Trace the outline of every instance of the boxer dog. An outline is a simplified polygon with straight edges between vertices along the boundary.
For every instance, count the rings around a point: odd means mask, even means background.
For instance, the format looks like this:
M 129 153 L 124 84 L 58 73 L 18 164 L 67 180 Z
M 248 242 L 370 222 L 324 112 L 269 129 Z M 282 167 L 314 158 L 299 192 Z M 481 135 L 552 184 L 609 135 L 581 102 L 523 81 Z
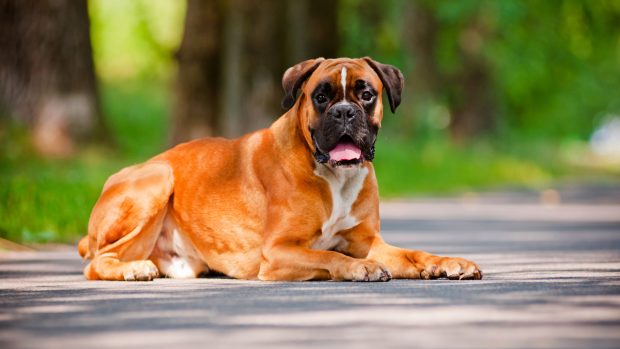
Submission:
M 159 276 L 175 278 L 193 278 L 212 270 L 234 278 L 284 281 L 323 280 L 387 281 L 393 278 L 427 279 L 445 277 L 452 279 L 482 279 L 482 273 L 477 264 L 461 258 L 441 257 L 417 250 L 408 250 L 389 245 L 380 237 L 379 195 L 372 161 L 375 155 L 374 146 L 383 115 L 382 90 L 386 90 L 390 108 L 394 112 L 401 100 L 403 77 L 399 69 L 367 58 L 311 59 L 289 68 L 282 79 L 285 94 L 283 105 L 287 111 L 268 128 L 254 132 L 237 139 L 207 138 L 181 144 L 143 163 L 125 168 L 108 178 L 90 216 L 87 236 L 79 242 L 79 254 L 92 261 L 84 268 L 85 278 L 92 280 L 151 280 Z

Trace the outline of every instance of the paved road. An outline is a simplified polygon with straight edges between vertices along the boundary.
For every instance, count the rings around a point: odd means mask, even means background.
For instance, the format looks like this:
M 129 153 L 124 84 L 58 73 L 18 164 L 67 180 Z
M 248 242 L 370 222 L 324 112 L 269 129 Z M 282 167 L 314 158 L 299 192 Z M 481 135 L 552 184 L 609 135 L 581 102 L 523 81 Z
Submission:
M 73 251 L 0 254 L 0 348 L 181 348 L 185 347 L 346 348 L 620 348 L 620 190 L 613 188 L 597 195 L 581 196 L 554 206 L 539 205 L 536 194 L 467 196 L 466 200 L 446 199 L 386 203 L 382 207 L 384 237 L 389 241 L 405 247 L 426 249 L 437 253 L 459 255 L 476 260 L 486 273 L 483 281 L 415 280 L 394 280 L 388 283 L 348 283 L 326 282 L 284 283 L 249 282 L 220 278 L 189 280 L 160 279 L 150 283 L 86 282 L 81 275 L 82 262 Z

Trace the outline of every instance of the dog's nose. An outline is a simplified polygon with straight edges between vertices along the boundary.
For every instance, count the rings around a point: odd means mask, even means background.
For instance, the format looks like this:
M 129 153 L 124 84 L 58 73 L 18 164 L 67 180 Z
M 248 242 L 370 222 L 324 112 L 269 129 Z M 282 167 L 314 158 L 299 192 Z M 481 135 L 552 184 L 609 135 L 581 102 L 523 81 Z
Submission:
M 330 111 L 330 115 L 335 119 L 339 120 L 343 120 L 349 121 L 355 118 L 356 114 L 355 108 L 351 105 L 347 104 L 340 104 L 342 105 L 337 105 L 333 107 Z

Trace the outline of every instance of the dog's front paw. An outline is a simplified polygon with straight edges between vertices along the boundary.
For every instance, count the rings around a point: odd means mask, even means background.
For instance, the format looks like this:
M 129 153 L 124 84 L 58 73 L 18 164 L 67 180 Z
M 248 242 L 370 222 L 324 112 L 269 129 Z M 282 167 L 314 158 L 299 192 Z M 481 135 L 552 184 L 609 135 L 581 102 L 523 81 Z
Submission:
M 127 262 L 130 264 L 126 268 L 123 273 L 123 277 L 125 281 L 150 281 L 159 276 L 159 272 L 157 268 L 153 262 L 149 260 L 142 260 L 138 261 Z
M 387 281 L 391 280 L 392 276 L 388 269 L 384 266 L 376 261 L 370 260 L 356 260 L 349 266 L 348 271 L 345 275 L 344 279 L 354 281 Z
M 424 268 L 420 273 L 420 277 L 423 279 L 433 279 L 443 277 L 454 280 L 477 280 L 482 279 L 483 273 L 479 266 L 475 263 L 466 259 L 455 257 L 447 257 L 431 256 L 424 262 Z

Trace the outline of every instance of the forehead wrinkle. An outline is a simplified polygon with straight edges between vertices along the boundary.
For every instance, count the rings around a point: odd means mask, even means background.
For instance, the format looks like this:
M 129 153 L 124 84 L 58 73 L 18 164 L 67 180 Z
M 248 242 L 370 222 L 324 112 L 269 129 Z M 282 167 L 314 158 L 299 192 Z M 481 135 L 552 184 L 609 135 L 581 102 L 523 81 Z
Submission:
M 321 65 L 313 75 L 307 86 L 313 91 L 321 85 L 325 83 L 328 83 L 334 91 L 340 91 L 342 69 L 346 67 L 346 77 L 348 81 L 364 80 L 367 84 L 370 87 L 377 91 L 381 90 L 382 86 L 379 77 L 375 74 L 373 70 L 368 67 L 365 62 L 351 59 L 340 59 L 336 60 L 328 60 L 321 64 Z

